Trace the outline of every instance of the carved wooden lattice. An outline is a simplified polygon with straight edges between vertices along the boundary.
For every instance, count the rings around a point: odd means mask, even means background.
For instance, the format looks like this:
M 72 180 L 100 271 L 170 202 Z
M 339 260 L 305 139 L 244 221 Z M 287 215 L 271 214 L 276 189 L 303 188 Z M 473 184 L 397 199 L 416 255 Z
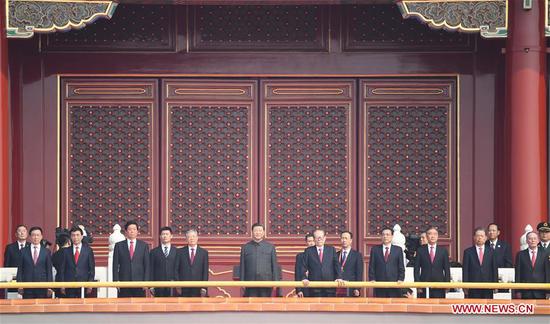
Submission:
M 194 227 L 203 235 L 212 236 L 240 236 L 249 233 L 249 167 L 249 106 L 180 105 L 174 104 L 169 107 L 169 128 L 170 132 L 169 157 L 170 161 L 169 178 L 170 187 L 169 216 L 171 224 L 177 233 L 182 234 L 188 229 Z
M 69 104 L 68 111 L 67 137 L 68 141 L 67 153 L 68 165 L 68 203 L 69 224 L 82 223 L 96 235 L 103 236 L 111 234 L 113 224 L 124 224 L 126 220 L 132 219 L 138 222 L 141 232 L 151 234 L 152 195 L 151 191 L 152 169 L 151 163 L 152 141 L 152 105 L 140 104 Z
M 269 235 L 302 235 L 318 228 L 323 228 L 333 235 L 347 228 L 349 190 L 348 185 L 348 151 L 349 107 L 342 105 L 282 105 L 270 107 L 268 111 L 268 136 L 269 182 L 268 195 Z
M 428 225 L 437 226 L 443 235 L 449 235 L 449 210 L 448 205 L 449 175 L 448 136 L 450 114 L 448 105 L 417 106 L 401 105 L 374 105 L 367 107 L 367 211 L 368 215 L 367 232 L 368 236 L 377 236 L 383 227 L 392 227 L 396 223 L 403 225 L 411 232 L 419 232 L 425 229 Z

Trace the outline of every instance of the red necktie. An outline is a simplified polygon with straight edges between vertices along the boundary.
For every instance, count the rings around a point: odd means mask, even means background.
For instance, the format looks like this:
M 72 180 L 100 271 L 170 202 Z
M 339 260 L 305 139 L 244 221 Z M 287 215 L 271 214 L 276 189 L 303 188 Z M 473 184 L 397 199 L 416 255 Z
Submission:
M 133 259 L 134 251 L 134 242 L 132 241 L 130 241 L 130 247 L 129 252 L 130 254 L 130 258 Z
M 385 248 L 384 261 L 387 262 L 389 258 L 389 247 L 387 247 Z
M 33 261 L 34 265 L 36 265 L 38 258 L 38 250 L 37 246 L 34 246 Z
M 79 256 L 79 248 L 77 245 L 75 248 L 74 258 L 75 260 L 75 264 L 79 263 L 78 262 Z
M 435 256 L 434 247 L 432 246 L 430 246 L 430 259 L 432 264 L 434 262 Z
M 319 257 L 321 264 L 323 260 L 323 249 L 321 248 L 319 248 Z
M 194 248 L 191 248 L 191 254 L 190 259 L 192 265 L 194 263 L 195 253 Z
M 532 252 L 532 257 L 531 259 L 533 269 L 535 267 L 536 259 L 536 254 L 535 250 L 530 251 Z
M 484 264 L 483 263 L 483 256 L 484 256 L 483 252 L 483 248 L 481 246 L 479 249 L 479 257 L 478 255 L 480 265 Z

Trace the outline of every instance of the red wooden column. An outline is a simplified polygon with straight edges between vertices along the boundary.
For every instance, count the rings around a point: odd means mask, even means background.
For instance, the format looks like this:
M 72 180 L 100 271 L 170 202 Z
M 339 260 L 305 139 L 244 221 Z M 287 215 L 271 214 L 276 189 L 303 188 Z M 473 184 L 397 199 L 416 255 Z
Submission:
M 545 6 L 543 0 L 534 0 L 532 9 L 526 10 L 523 6 L 524 1 L 508 1 L 509 9 L 509 26 L 506 47 L 506 97 L 507 133 L 510 170 L 509 176 L 510 212 L 508 221 L 511 231 L 511 241 L 514 251 L 519 250 L 519 238 L 523 233 L 526 224 L 530 224 L 535 228 L 540 221 L 547 218 L 548 189 L 547 184 L 547 157 L 546 72 L 546 49 L 544 31 L 544 16 Z
M 0 245 L 2 252 L 4 247 L 9 241 L 9 151 L 9 125 L 8 70 L 8 53 L 5 20 L 6 0 L 1 0 L 0 7 L 0 98 Z M 1 265 L 3 265 L 3 252 L 0 256 Z

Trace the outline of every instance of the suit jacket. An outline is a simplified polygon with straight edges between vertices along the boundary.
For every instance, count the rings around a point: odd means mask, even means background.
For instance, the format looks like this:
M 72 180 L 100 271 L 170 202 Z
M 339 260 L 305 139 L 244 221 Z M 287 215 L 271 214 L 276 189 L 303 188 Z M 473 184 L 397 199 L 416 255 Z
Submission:
M 463 277 L 463 282 L 498 282 L 498 269 L 495 260 L 494 251 L 490 248 L 484 248 L 484 253 L 483 262 L 480 266 L 476 245 L 468 248 L 464 251 L 462 271 Z
M 323 261 L 320 260 L 317 246 L 312 246 L 305 249 L 303 259 L 303 267 L 301 275 L 301 280 L 307 279 L 311 281 L 333 281 L 337 279 L 342 279 L 342 274 L 336 251 L 334 247 L 325 245 L 323 249 Z M 305 272 L 309 272 L 307 278 Z
M 511 245 L 504 241 L 498 240 L 494 251 L 497 268 L 513 268 L 512 258 Z M 490 248 L 490 242 L 488 239 L 485 246 Z
M 60 281 L 68 282 L 73 281 L 95 281 L 95 257 L 93 251 L 89 245 L 82 243 L 79 252 L 78 262 L 75 263 L 75 258 L 72 246 L 67 248 L 63 249 L 62 260 L 62 264 L 59 270 L 59 277 Z
M 515 282 L 522 283 L 543 283 L 546 281 L 547 271 L 550 271 L 549 267 L 548 256 L 542 247 L 538 247 L 536 256 L 535 267 L 532 266 L 531 257 L 531 253 L 529 248 L 518 252 L 516 256 L 515 277 Z
M 209 258 L 208 251 L 198 245 L 195 252 L 195 256 L 193 264 L 191 264 L 189 248 L 188 246 L 178 249 L 178 279 L 181 281 L 209 281 Z
M 270 243 L 264 240 L 259 242 L 251 241 L 242 246 L 240 257 L 240 281 L 279 281 L 279 275 L 277 259 L 275 247 Z
M 128 239 L 115 244 L 113 259 L 113 281 L 148 281 L 150 277 L 150 272 L 149 249 L 147 243 L 140 240 L 136 240 L 133 257 L 131 260 L 128 245 Z
M 337 258 L 338 258 L 342 274 L 342 279 L 348 281 L 363 281 L 363 277 L 364 267 L 363 258 L 362 254 L 355 250 L 351 249 L 349 255 L 346 256 L 345 262 L 342 267 L 342 261 L 341 257 L 342 255 L 342 251 L 337 252 Z
M 17 282 L 49 282 L 53 281 L 51 255 L 50 250 L 42 246 L 35 266 L 31 252 L 32 245 L 30 245 L 22 250 L 22 259 L 18 267 L 17 276 Z
M 178 280 L 177 274 L 178 258 L 178 252 L 177 248 L 173 245 L 171 245 L 167 258 L 165 255 L 161 244 L 159 246 L 151 250 L 149 260 L 150 258 L 150 281 L 174 281 Z
M 19 247 L 19 242 L 16 241 L 6 246 L 4 256 L 4 262 L 3 266 L 6 267 L 18 267 L 18 266 L 22 259 L 22 252 L 24 248 L 20 250 Z M 25 247 L 27 247 L 31 244 L 29 242 L 25 242 Z
M 369 280 L 382 281 L 403 281 L 405 276 L 405 272 L 403 254 L 402 248 L 394 245 L 391 245 L 389 257 L 387 263 L 384 259 L 383 244 L 372 247 L 371 250 L 369 265 Z
M 431 262 L 429 251 L 429 245 L 422 245 L 417 251 L 417 255 L 414 266 L 414 280 L 422 282 L 450 282 L 450 268 L 449 255 L 447 249 L 439 245 L 436 246 L 435 252 L 434 263 Z
M 305 270 L 303 270 L 303 262 L 304 252 L 297 254 L 295 260 L 295 275 L 294 277 L 295 281 L 301 281 L 302 279 L 302 273 L 305 273 Z M 303 292 L 304 296 L 307 291 L 307 289 L 296 287 L 296 293 Z

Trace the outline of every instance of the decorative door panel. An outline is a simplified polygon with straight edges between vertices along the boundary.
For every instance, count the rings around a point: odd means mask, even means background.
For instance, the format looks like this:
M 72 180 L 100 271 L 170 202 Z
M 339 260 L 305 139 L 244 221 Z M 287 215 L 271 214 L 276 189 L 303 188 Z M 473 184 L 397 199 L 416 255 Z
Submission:
M 342 230 L 353 230 L 355 223 L 355 131 L 355 82 L 351 80 L 317 80 L 263 81 L 261 85 L 263 94 L 261 112 L 261 139 L 262 153 L 261 160 L 260 217 L 265 224 L 268 239 L 277 244 L 280 260 L 284 263 L 293 263 L 295 254 L 304 250 L 304 235 L 318 228 L 325 229 L 332 243 L 336 242 L 336 238 Z
M 103 261 L 108 252 L 108 236 L 112 233 L 114 224 L 123 225 L 129 219 L 135 219 L 140 225 L 141 238 L 152 244 L 158 228 L 158 207 L 156 198 L 158 173 L 157 146 L 157 84 L 156 80 L 141 80 L 71 79 L 62 81 L 61 133 L 62 200 L 63 208 L 62 225 L 68 227 L 82 223 L 95 239 L 93 246 L 98 258 Z
M 163 84 L 163 130 L 163 179 L 165 187 L 162 194 L 163 208 L 162 224 L 171 226 L 175 230 L 176 244 L 184 242 L 185 231 L 193 227 L 199 231 L 201 244 L 209 250 L 212 258 L 218 263 L 237 264 L 241 245 L 251 237 L 250 227 L 257 219 L 257 202 L 255 198 L 257 185 L 257 123 L 256 119 L 257 103 L 257 86 L 255 81 L 197 80 L 165 80 Z
M 361 247 L 367 257 L 370 252 L 370 246 L 380 243 L 381 230 L 385 227 L 393 228 L 396 223 L 400 225 L 404 234 L 419 234 L 430 226 L 435 226 L 440 230 L 439 243 L 448 247 L 452 258 L 456 256 L 456 181 L 456 108 L 455 103 L 456 85 L 454 80 L 426 79 L 413 80 L 372 79 L 361 81 L 360 138 L 360 228 L 364 242 Z

